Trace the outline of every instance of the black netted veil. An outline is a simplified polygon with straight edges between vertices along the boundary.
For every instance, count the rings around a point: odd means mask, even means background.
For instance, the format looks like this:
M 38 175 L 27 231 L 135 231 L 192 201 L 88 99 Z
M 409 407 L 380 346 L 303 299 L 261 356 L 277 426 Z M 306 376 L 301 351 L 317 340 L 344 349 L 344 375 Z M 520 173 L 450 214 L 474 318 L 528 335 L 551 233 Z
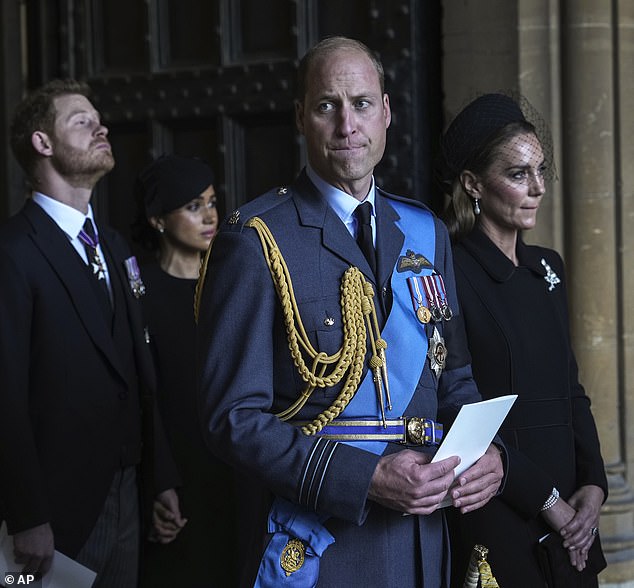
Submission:
M 447 129 L 441 140 L 439 154 L 436 164 L 437 179 L 442 183 L 451 182 L 468 164 L 481 148 L 485 145 L 507 125 L 516 122 L 527 122 L 532 125 L 539 140 L 544 154 L 546 174 L 549 180 L 555 177 L 551 136 L 547 124 L 524 96 L 501 91 L 482 95 L 471 102 L 456 116 Z

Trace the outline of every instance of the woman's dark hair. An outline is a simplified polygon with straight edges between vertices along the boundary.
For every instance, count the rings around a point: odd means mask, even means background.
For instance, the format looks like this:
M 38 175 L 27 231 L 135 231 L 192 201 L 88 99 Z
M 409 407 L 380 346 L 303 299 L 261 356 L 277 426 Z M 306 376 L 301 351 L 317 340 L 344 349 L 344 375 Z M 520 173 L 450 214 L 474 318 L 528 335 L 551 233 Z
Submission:
M 134 184 L 134 198 L 136 206 L 136 215 L 131 227 L 131 236 L 134 242 L 138 243 L 142 247 L 149 252 L 158 253 L 160 249 L 160 245 L 157 231 L 150 224 L 147 218 L 145 203 L 145 188 L 138 177 Z

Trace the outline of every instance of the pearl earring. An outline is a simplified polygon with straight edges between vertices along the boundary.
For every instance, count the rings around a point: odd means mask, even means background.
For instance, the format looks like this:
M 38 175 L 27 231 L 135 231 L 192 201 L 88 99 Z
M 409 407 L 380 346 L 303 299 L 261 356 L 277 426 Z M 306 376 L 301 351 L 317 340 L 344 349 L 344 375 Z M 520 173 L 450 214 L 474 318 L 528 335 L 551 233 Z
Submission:
M 480 198 L 474 198 L 473 203 L 473 209 L 474 213 L 476 216 L 480 215 L 481 211 L 479 203 Z

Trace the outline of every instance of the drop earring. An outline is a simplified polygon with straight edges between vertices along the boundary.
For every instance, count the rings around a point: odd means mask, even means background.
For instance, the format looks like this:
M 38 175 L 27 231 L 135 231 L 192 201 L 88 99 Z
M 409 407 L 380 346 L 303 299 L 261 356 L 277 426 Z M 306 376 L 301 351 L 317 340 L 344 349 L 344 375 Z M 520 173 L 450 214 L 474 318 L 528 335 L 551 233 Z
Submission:
M 473 211 L 476 216 L 480 215 L 481 211 L 479 203 L 480 198 L 474 198 L 473 203 Z

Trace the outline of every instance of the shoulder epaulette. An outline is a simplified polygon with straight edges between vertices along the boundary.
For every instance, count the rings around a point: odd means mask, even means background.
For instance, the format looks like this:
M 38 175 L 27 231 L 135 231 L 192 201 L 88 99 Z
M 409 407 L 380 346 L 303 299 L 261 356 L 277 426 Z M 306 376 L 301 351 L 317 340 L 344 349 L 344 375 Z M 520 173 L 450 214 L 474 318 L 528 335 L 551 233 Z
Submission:
M 290 198 L 292 190 L 285 186 L 280 186 L 269 191 L 244 204 L 230 214 L 224 221 L 225 228 L 229 230 L 236 230 L 241 231 L 248 220 L 256 216 L 261 216 L 270 210 L 281 204 Z

